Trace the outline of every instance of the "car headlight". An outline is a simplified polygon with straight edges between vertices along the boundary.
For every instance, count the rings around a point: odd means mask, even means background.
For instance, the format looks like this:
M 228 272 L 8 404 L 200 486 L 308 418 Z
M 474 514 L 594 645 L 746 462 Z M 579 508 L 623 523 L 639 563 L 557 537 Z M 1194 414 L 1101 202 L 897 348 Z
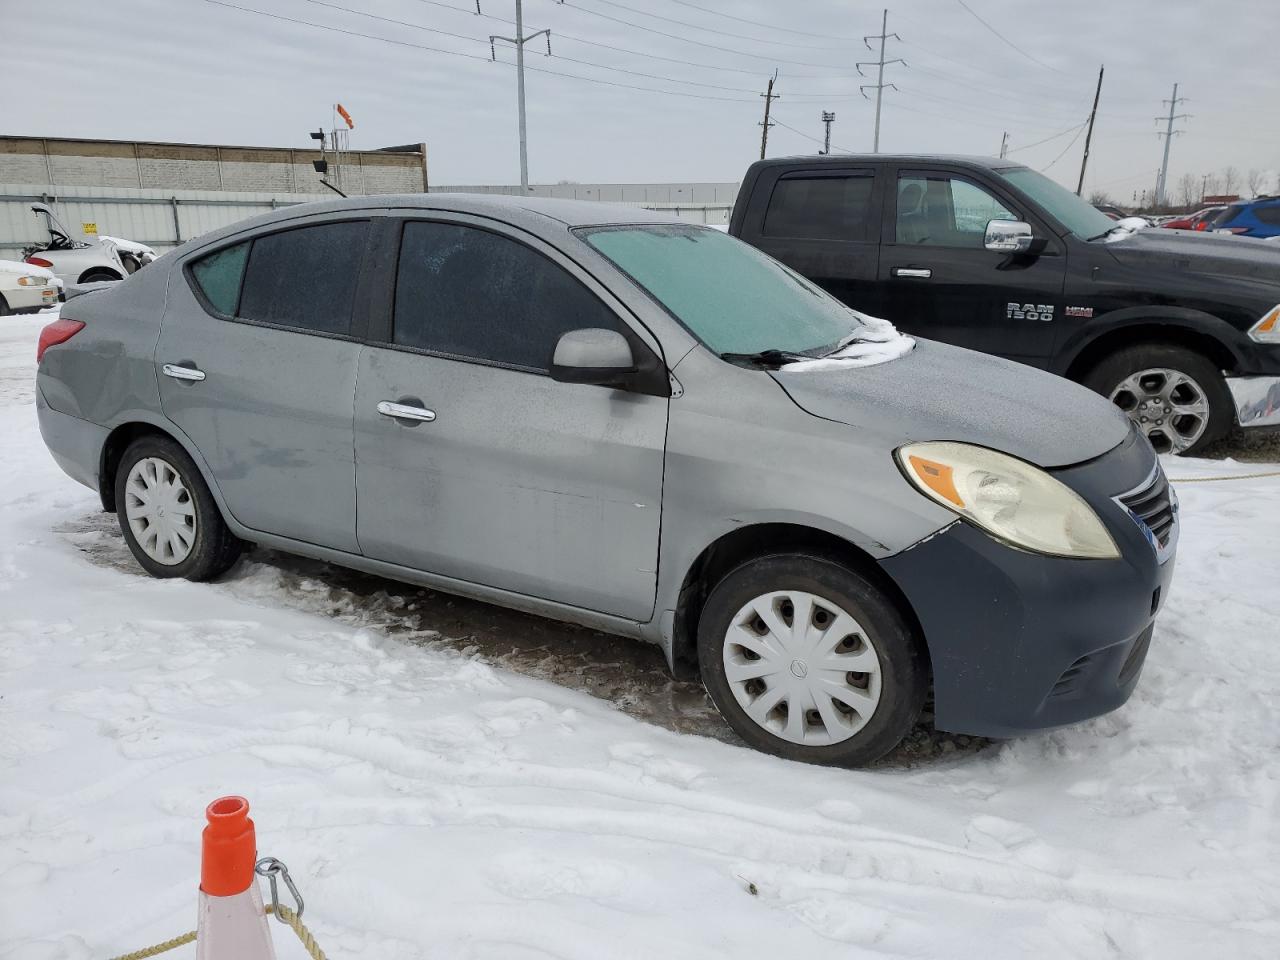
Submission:
M 1077 493 L 1041 469 L 1009 455 L 966 443 L 938 441 L 909 444 L 895 451 L 904 474 L 924 495 L 1000 539 L 1021 548 L 1048 555 L 1081 558 L 1117 558 L 1120 554 L 1112 537 L 1095 512 Z
M 1265 314 L 1249 331 L 1250 338 L 1259 343 L 1280 343 L 1280 305 L 1277 305 Z

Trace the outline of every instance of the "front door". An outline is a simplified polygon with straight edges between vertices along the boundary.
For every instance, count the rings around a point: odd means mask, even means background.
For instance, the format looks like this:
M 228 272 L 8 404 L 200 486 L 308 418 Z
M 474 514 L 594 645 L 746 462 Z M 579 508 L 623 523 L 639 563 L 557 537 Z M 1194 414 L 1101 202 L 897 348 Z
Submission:
M 578 328 L 618 328 L 641 350 L 655 345 L 646 332 L 631 327 L 601 288 L 553 249 L 520 234 L 460 216 L 450 220 L 408 220 L 403 227 L 387 343 L 367 348 L 359 366 L 355 414 L 359 542 L 367 556 L 407 567 L 638 621 L 651 619 L 655 597 L 668 399 L 602 387 L 555 382 L 547 374 L 559 335 Z
M 1052 353 L 1055 330 L 1053 322 L 1060 314 L 1066 263 L 1059 240 L 997 188 L 960 174 L 903 167 L 898 173 L 893 198 L 886 211 L 879 267 L 880 285 L 888 299 L 884 315 L 905 332 L 1042 366 Z M 986 224 L 993 219 L 1028 221 L 1046 248 L 1037 255 L 1011 255 L 987 251 L 984 245 Z
M 324 222 L 282 230 L 226 246 L 175 269 L 155 355 L 163 412 L 192 440 L 207 463 L 233 517 L 251 529 L 353 553 L 357 551 L 354 514 L 355 501 L 352 414 L 356 372 L 362 345 L 350 334 L 361 262 L 369 230 L 368 219 Z

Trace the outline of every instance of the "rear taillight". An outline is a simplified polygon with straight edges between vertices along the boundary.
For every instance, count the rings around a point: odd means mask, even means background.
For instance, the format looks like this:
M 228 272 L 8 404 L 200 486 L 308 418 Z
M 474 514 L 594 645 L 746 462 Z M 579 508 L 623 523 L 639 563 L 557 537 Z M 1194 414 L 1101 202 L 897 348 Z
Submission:
M 38 365 L 49 347 L 66 342 L 77 333 L 84 328 L 85 324 L 80 321 L 68 319 L 58 319 L 47 325 L 41 331 L 38 342 L 36 359 Z
M 54 267 L 53 263 L 45 259 L 37 257 L 33 255 L 26 258 L 25 262 L 29 264 L 48 269 Z
M 1198 231 L 1205 231 L 1208 227 L 1208 221 L 1201 221 L 1195 224 L 1194 229 Z

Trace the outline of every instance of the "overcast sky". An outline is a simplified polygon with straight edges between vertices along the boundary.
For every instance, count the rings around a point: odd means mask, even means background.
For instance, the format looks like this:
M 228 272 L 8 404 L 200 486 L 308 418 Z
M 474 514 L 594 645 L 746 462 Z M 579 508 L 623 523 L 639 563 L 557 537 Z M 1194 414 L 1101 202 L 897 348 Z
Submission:
M 518 183 L 515 70 L 489 61 L 489 34 L 513 35 L 514 0 L 481 0 L 482 18 L 471 0 L 224 0 L 235 5 L 351 33 L 256 15 L 204 0 L 43 0 L 0 0 L 5 31 L 3 85 L 23 106 L 6 112 L 6 134 L 306 147 L 308 129 L 330 125 L 331 103 L 341 101 L 355 118 L 354 148 L 427 141 L 431 179 L 436 184 Z M 1098 66 L 1107 67 L 1086 183 L 1124 201 L 1154 182 L 1163 151 L 1154 121 L 1176 80 L 1190 118 L 1176 124 L 1169 179 L 1235 168 L 1270 170 L 1266 189 L 1276 192 L 1280 160 L 1280 73 L 1275 70 L 1280 0 L 967 0 L 892 0 L 888 55 L 908 61 L 888 67 L 881 135 L 881 151 L 997 153 L 1007 129 L 1012 156 L 1075 187 Z M 859 38 L 879 31 L 882 3 L 831 0 L 524 0 L 525 32 L 551 28 L 552 57 L 541 38 L 528 44 L 529 175 L 533 182 L 735 181 L 760 151 L 761 90 L 775 66 L 779 71 L 770 156 L 814 152 L 823 109 L 836 112 L 832 144 L 854 152 L 871 150 L 874 105 L 861 97 L 855 62 L 874 58 Z M 512 61 L 510 46 L 499 44 L 499 59 Z

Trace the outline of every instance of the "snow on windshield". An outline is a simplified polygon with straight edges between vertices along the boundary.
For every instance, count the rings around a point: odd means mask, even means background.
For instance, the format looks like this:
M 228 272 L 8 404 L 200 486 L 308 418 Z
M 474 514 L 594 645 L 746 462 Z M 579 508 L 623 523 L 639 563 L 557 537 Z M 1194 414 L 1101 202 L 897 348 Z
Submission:
M 836 352 L 821 358 L 790 363 L 783 368 L 789 372 L 810 372 L 870 366 L 895 360 L 909 353 L 915 347 L 915 340 L 899 332 L 893 324 L 886 320 L 853 311 L 859 318 L 864 326 L 859 329 L 859 339 Z

